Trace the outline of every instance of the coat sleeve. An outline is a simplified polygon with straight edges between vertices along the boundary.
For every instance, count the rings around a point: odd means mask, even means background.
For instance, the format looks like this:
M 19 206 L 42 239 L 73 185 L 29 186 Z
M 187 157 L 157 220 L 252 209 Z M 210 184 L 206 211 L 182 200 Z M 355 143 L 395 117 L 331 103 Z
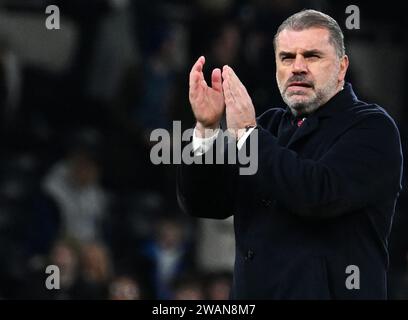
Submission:
M 228 165 L 224 158 L 223 164 L 216 164 L 216 154 L 217 150 L 215 142 L 208 152 L 213 155 L 213 164 L 205 164 L 205 154 L 198 157 L 194 157 L 194 163 L 190 164 L 183 163 L 178 166 L 177 173 L 177 196 L 178 202 L 183 211 L 187 214 L 197 217 L 217 219 L 223 219 L 227 218 L 233 214 L 233 207 L 234 181 L 238 167 L 235 165 Z M 224 157 L 224 152 L 221 156 Z
M 302 159 L 292 150 L 278 145 L 276 137 L 262 127 L 258 129 L 258 170 L 255 176 L 255 183 L 259 183 L 267 194 L 271 194 L 278 204 L 295 214 L 304 217 L 322 218 L 339 216 L 370 205 L 374 205 L 379 200 L 390 194 L 397 196 L 401 188 L 402 156 L 400 141 L 398 130 L 392 119 L 383 113 L 374 113 L 359 121 L 339 137 L 336 142 L 325 155 L 318 160 Z

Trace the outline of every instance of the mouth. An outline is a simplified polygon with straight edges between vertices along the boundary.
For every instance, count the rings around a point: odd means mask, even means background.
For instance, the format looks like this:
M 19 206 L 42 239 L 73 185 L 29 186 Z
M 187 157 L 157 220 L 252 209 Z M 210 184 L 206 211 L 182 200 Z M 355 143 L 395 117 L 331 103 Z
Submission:
M 291 82 L 287 87 L 288 89 L 291 88 L 295 89 L 304 88 L 312 88 L 312 85 L 310 83 L 306 82 Z

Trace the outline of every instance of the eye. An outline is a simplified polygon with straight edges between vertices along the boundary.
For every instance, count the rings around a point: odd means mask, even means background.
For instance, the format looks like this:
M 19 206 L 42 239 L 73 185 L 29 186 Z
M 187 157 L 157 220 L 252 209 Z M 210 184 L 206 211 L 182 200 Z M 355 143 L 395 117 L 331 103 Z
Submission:
M 310 55 L 305 57 L 306 59 L 314 61 L 315 60 L 321 59 L 320 58 L 320 56 L 316 54 L 312 54 Z
M 295 58 L 288 56 L 284 56 L 280 59 L 284 62 L 289 62 L 293 60 Z

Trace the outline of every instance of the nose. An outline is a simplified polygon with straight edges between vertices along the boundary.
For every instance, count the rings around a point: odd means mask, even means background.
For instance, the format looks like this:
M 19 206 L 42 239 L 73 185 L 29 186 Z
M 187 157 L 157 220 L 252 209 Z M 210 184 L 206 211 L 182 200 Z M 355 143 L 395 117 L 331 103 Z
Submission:
M 297 54 L 294 62 L 292 66 L 292 73 L 295 74 L 302 74 L 307 73 L 307 65 L 305 60 L 303 56 L 299 54 Z

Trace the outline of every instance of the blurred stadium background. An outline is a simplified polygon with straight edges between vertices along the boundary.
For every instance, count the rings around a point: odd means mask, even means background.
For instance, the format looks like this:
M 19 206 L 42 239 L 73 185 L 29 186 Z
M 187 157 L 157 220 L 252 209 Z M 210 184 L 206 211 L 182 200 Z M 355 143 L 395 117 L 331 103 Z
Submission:
M 251 94 L 258 115 L 269 107 L 283 105 L 276 85 L 272 39 L 278 25 L 291 14 L 303 8 L 314 8 L 332 15 L 345 32 L 346 50 L 352 60 L 348 77 L 362 100 L 373 101 L 385 107 L 398 123 L 404 148 L 406 144 L 408 92 L 404 76 L 408 69 L 406 52 L 408 28 L 402 4 L 389 2 L 380 6 L 346 1 L 244 0 L 136 0 L 0 0 L 0 183 L 0 299 L 227 299 L 230 290 L 234 253 L 233 220 L 217 221 L 192 219 L 182 214 L 176 202 L 174 165 L 153 166 L 149 158 L 151 129 L 172 128 L 172 120 L 181 120 L 183 129 L 190 128 L 194 124 L 188 101 L 188 74 L 192 64 L 202 53 L 207 57 L 206 73 L 214 66 L 232 65 Z M 405 187 L 399 200 L 390 243 L 390 271 L 389 292 L 392 299 L 408 299 L 408 240 L 407 197 Z M 45 266 L 55 264 L 61 268 L 61 290 L 45 289 Z M 45 7 L 51 4 L 58 5 L 61 16 L 61 30 L 45 29 Z M 347 30 L 345 8 L 350 4 L 359 5 L 361 17 L 361 30 Z

